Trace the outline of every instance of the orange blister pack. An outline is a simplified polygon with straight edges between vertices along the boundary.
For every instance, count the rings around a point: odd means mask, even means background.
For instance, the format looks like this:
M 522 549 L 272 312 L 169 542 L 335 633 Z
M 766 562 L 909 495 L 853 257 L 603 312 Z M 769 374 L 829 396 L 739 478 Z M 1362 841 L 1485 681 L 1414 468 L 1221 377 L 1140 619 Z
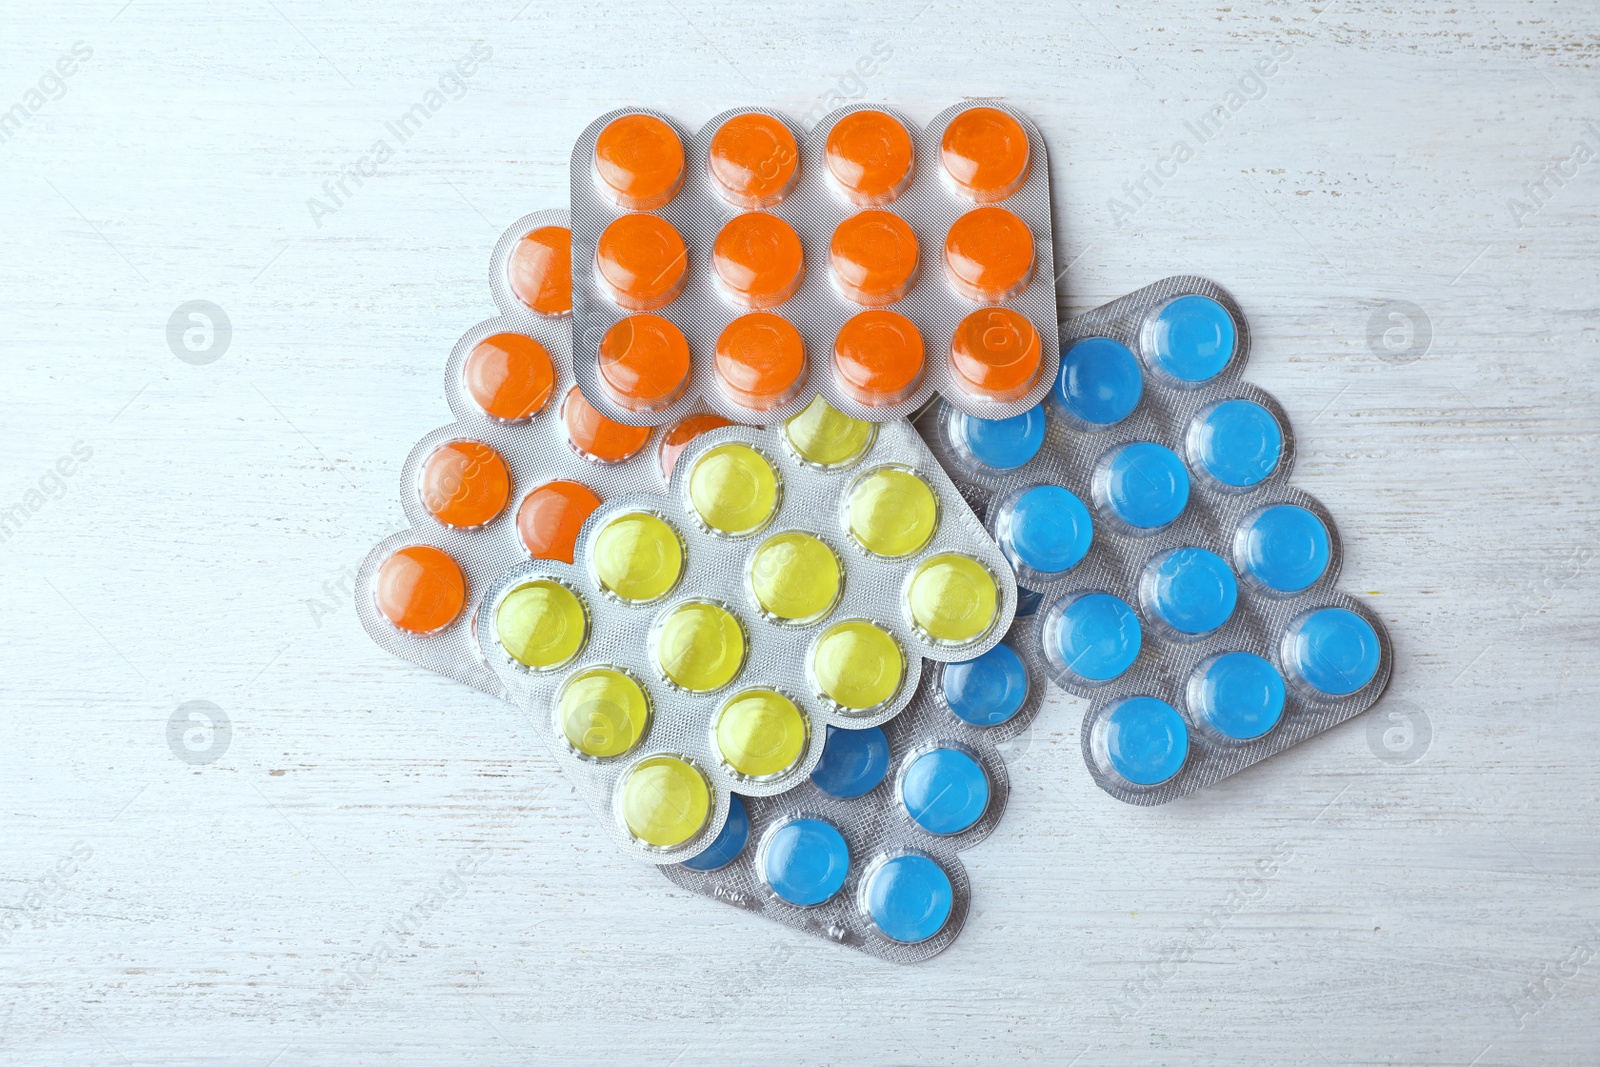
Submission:
M 590 403 L 620 424 L 668 424 L 699 407 L 744 424 L 764 425 L 788 418 L 818 394 L 852 417 L 881 422 L 908 415 L 937 393 L 962 410 L 983 418 L 1005 418 L 1035 406 L 1054 382 L 1058 358 L 1048 161 L 1042 138 L 1029 119 L 1001 102 L 967 102 L 947 109 L 921 129 L 885 108 L 862 106 L 838 109 L 803 136 L 778 112 L 738 108 L 715 117 L 692 137 L 658 112 L 627 108 L 599 117 L 578 139 L 572 154 L 574 373 Z

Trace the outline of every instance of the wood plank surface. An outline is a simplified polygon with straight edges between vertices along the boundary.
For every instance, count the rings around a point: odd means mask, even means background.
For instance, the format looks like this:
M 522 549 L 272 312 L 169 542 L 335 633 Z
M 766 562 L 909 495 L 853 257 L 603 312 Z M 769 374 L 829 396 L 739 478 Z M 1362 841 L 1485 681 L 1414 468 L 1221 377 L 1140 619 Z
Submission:
M 31 1065 L 670 1064 L 1592 1064 L 1600 1061 L 1600 686 L 1594 669 L 1600 346 L 1600 8 L 1575 2 L 989 3 L 613 3 L 69 0 L 6 6 L 0 38 L 0 455 L 0 619 L 0 1062 Z M 1215 277 L 1239 298 L 1255 330 L 1250 378 L 1283 402 L 1300 440 L 1297 483 L 1329 505 L 1346 544 L 1343 584 L 1383 616 L 1398 654 L 1389 696 L 1372 712 L 1187 800 L 1151 810 L 1121 806 L 1095 789 L 1079 758 L 1080 702 L 1056 693 L 1011 757 L 1014 792 L 1001 829 L 964 857 L 977 897 L 962 938 L 933 962 L 897 969 L 685 892 L 617 855 L 515 709 L 383 654 L 361 632 L 347 590 L 367 546 L 399 526 L 398 468 L 413 440 L 447 420 L 440 373 L 454 339 L 491 312 L 484 270 L 495 236 L 521 213 L 565 203 L 569 146 L 594 115 L 626 103 L 659 106 L 692 127 L 741 102 L 806 114 L 846 100 L 885 101 L 924 121 L 961 96 L 1001 95 L 1034 117 L 1050 145 L 1064 317 L 1176 272 Z M 168 748 L 168 717 L 187 700 L 212 701 L 232 724 L 221 758 L 193 766 Z M 168 318 L 193 299 L 220 305 L 232 326 L 221 358 L 195 366 L 168 348 Z M 392 151 L 330 211 L 325 185 L 383 141 Z M 387 126 L 442 85 L 442 104 L 401 144 Z M 475 47 L 492 52 L 467 79 L 450 74 Z

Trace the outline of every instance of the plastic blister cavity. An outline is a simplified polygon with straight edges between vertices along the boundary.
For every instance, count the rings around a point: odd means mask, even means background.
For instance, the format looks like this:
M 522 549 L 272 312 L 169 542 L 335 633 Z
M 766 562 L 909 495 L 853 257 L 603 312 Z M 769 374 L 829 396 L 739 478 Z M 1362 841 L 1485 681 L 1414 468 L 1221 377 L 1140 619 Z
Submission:
M 821 756 L 805 784 L 779 796 L 732 795 L 723 830 L 708 848 L 684 863 L 660 867 L 675 884 L 812 934 L 896 962 L 915 962 L 937 954 L 956 940 L 970 907 L 973 888 L 958 854 L 982 840 L 1000 822 L 1010 785 L 998 745 L 1027 729 L 1041 704 L 1041 679 L 1027 670 L 1017 644 L 1026 625 L 1019 622 L 1007 639 L 972 659 L 927 665 L 908 708 L 881 726 L 827 729 Z
M 975 101 L 949 107 L 922 129 L 886 109 L 858 105 L 829 113 L 805 136 L 778 113 L 747 108 L 724 111 L 691 136 L 663 113 L 622 109 L 599 117 L 578 137 L 572 155 L 574 349 L 579 386 L 596 408 L 624 425 L 663 425 L 703 405 L 738 423 L 765 425 L 793 416 L 818 394 L 850 416 L 880 422 L 911 414 L 937 392 L 962 409 L 988 418 L 1025 412 L 1045 396 L 1055 381 L 1058 351 L 1047 150 L 1028 118 L 1003 103 Z
M 1061 369 L 1049 400 L 1027 413 L 1004 420 L 979 420 L 945 403 L 919 421 L 937 456 L 961 480 L 1015 570 L 1020 588 L 1041 598 L 1024 646 L 1031 663 L 1065 689 L 1092 701 L 1082 732 L 1085 761 L 1100 788 L 1129 803 L 1154 804 L 1185 795 L 1357 714 L 1378 700 L 1390 675 L 1392 654 L 1383 626 L 1363 604 L 1335 590 L 1341 547 L 1332 518 L 1318 501 L 1289 485 L 1295 441 L 1285 412 L 1268 394 L 1240 380 L 1249 350 L 1249 328 L 1233 297 L 1211 281 L 1191 276 L 1169 278 L 1063 324 Z
M 749 798 L 783 793 L 804 781 L 821 757 L 827 727 L 863 729 L 889 721 L 914 698 L 925 662 L 973 658 L 997 645 L 1012 622 L 1017 594 L 1011 570 L 910 424 L 881 424 L 852 466 L 824 469 L 805 461 L 782 430 L 730 426 L 706 431 L 681 451 L 664 494 L 612 494 L 583 521 L 571 561 L 520 561 L 490 581 L 477 608 L 475 628 L 481 652 L 625 852 L 651 862 L 682 862 L 715 843 L 736 790 Z

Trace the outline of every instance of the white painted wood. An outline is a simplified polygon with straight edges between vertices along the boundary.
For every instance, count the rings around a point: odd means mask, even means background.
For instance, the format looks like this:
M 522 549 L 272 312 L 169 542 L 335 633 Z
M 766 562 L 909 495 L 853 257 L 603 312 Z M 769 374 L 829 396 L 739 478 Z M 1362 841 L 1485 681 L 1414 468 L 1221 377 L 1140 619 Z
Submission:
M 763 5 L 478 3 L 92 1 L 6 7 L 0 107 L 17 104 L 75 41 L 93 50 L 0 147 L 3 509 L 53 491 L 0 548 L 0 1062 L 22 1064 L 1015 1063 L 1191 1063 L 1587 1064 L 1600 1060 L 1600 866 L 1596 850 L 1600 691 L 1595 675 L 1598 163 L 1567 160 L 1600 149 L 1595 74 L 1600 12 L 1589 5 L 1470 0 L 1463 4 L 1094 5 L 810 3 L 780 15 Z M 513 709 L 385 656 L 362 635 L 341 586 L 372 540 L 400 523 L 395 480 L 408 445 L 446 417 L 439 374 L 452 340 L 491 311 L 484 272 L 494 235 L 522 212 L 563 202 L 570 140 L 595 113 L 650 102 L 693 124 L 741 101 L 805 112 L 835 92 L 891 102 L 924 120 L 959 95 L 1002 94 L 1035 117 L 1052 148 L 1063 309 L 1078 312 L 1171 272 L 1204 272 L 1236 292 L 1257 331 L 1252 378 L 1284 402 L 1302 439 L 1298 482 L 1331 506 L 1347 544 L 1345 583 L 1382 612 L 1399 651 L 1395 683 L 1377 711 L 1426 716 L 1432 738 L 1411 766 L 1380 759 L 1359 719 L 1190 800 L 1152 811 L 1123 807 L 1094 790 L 1079 760 L 1076 701 L 1055 698 L 1011 768 L 1016 790 L 1001 831 L 965 857 L 979 897 L 956 947 L 927 965 L 896 969 L 687 894 L 617 856 Z M 480 40 L 494 55 L 319 227 L 306 200 L 368 149 Z M 167 717 L 187 700 L 215 701 L 233 724 L 227 753 L 205 767 L 180 763 L 166 744 Z M 167 348 L 168 315 L 196 298 L 223 306 L 234 331 L 222 359 L 194 367 Z M 1411 363 L 1380 360 L 1368 346 L 1368 317 L 1391 299 L 1423 308 L 1432 346 Z M 1293 50 L 1206 142 L 1188 131 L 1277 45 Z M 1187 137 L 1193 153 L 1122 226 L 1108 203 Z M 1536 212 L 1527 188 L 1554 165 L 1567 172 Z M 892 53 L 864 80 L 847 73 L 880 42 Z M 322 992 L 348 967 L 362 976 L 343 1003 Z

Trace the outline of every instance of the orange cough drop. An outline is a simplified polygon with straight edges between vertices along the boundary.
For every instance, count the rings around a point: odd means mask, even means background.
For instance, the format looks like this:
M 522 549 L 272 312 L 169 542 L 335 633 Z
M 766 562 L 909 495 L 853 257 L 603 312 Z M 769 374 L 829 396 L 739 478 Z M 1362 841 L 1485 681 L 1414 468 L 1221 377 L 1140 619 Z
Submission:
M 630 411 L 650 411 L 669 406 L 681 396 L 687 387 L 690 369 L 690 353 L 686 338 L 676 325 L 660 315 L 634 315 L 619 321 L 608 330 L 598 347 L 598 375 L 608 397 L 619 406 Z
M 805 379 L 806 361 L 803 340 L 795 326 L 786 319 L 772 313 L 758 312 L 737 318 L 725 328 L 718 339 L 715 356 L 715 368 L 721 388 L 735 402 L 751 410 L 765 411 L 787 402 L 799 391 Z
M 477 441 L 459 440 L 440 445 L 422 464 L 419 492 L 424 507 L 441 522 L 454 527 L 469 528 L 484 525 L 498 516 L 505 507 L 510 491 L 510 475 L 503 458 L 492 447 Z
M 607 125 L 597 138 L 594 151 L 595 174 L 601 191 L 618 206 L 628 211 L 652 211 L 664 206 L 676 196 L 682 185 L 684 173 L 684 154 L 681 140 L 671 126 L 659 118 L 643 114 L 622 115 Z
M 715 242 L 712 255 L 714 268 L 724 293 L 738 306 L 756 310 L 773 307 L 789 299 L 798 289 L 804 274 L 803 251 L 799 237 L 787 221 L 759 211 L 736 216 L 723 227 Z
M 799 151 L 794 135 L 784 123 L 771 116 L 753 112 L 734 116 L 723 123 L 711 140 L 708 153 L 708 169 L 719 194 L 730 204 L 748 210 L 774 207 L 791 191 L 798 177 Z
M 848 299 L 863 306 L 880 307 L 902 300 L 916 282 L 919 269 L 919 242 L 911 226 L 899 216 L 884 210 L 868 210 L 846 219 L 836 228 L 830 244 L 830 263 L 837 288 Z
M 375 580 L 374 599 L 378 610 L 397 628 L 415 634 L 428 634 L 446 627 L 458 617 L 465 602 L 466 586 L 464 575 L 455 560 L 442 550 L 427 545 L 413 545 L 396 551 L 381 566 Z
M 990 307 L 973 312 L 960 323 L 952 339 L 950 352 L 951 366 L 959 386 L 970 395 L 995 402 L 1008 402 L 1024 397 L 1037 383 L 1042 367 L 1040 338 L 1037 330 L 1026 317 L 1011 309 Z
M 892 116 L 877 110 L 862 110 L 845 115 L 833 127 L 826 138 L 825 155 L 829 173 L 847 200 L 859 206 L 881 206 L 897 199 L 910 185 L 913 172 L 913 142 L 905 127 Z
M 531 231 L 518 241 L 512 252 L 507 271 L 507 279 L 513 294 L 525 306 L 539 314 L 550 317 L 565 317 L 571 313 L 571 231 L 565 226 L 546 226 Z
M 919 331 L 911 320 L 893 311 L 873 310 L 860 313 L 846 322 L 835 339 L 834 366 L 842 391 L 864 406 L 887 406 L 897 404 L 912 395 L 922 380 L 924 368 L 924 345 Z
M 556 480 L 536 488 L 525 497 L 517 513 L 516 522 L 518 537 L 531 558 L 573 563 L 576 541 L 584 521 L 603 501 L 590 487 L 572 480 Z
M 632 457 L 644 446 L 650 435 L 650 428 L 627 426 L 609 419 L 592 406 L 576 387 L 571 387 L 564 400 L 561 413 L 570 446 L 581 457 L 592 462 L 603 464 L 621 463 Z
M 554 367 L 548 352 L 537 340 L 522 334 L 504 333 L 494 335 L 477 344 L 462 365 L 462 381 L 472 399 L 489 417 L 503 421 L 518 421 L 527 419 L 541 411 L 548 402 L 554 386 Z
M 601 234 L 596 249 L 596 268 L 601 284 L 614 303 L 628 311 L 647 311 L 659 309 L 677 297 L 685 284 L 688 266 L 687 249 L 681 236 L 669 222 L 651 215 L 631 214 L 613 221 Z
M 992 203 L 1011 197 L 1026 181 L 1030 160 L 1030 151 L 1026 132 L 1019 121 L 1005 112 L 991 107 L 973 107 L 957 115 L 947 126 L 941 142 L 941 165 L 960 194 L 977 203 Z
M 1033 273 L 1034 259 L 1033 237 L 1026 223 L 1014 213 L 1004 208 L 990 206 L 978 208 L 963 215 L 950 227 L 944 247 L 943 261 L 946 274 L 955 290 L 968 299 L 988 303 L 1010 300 L 1026 288 Z

